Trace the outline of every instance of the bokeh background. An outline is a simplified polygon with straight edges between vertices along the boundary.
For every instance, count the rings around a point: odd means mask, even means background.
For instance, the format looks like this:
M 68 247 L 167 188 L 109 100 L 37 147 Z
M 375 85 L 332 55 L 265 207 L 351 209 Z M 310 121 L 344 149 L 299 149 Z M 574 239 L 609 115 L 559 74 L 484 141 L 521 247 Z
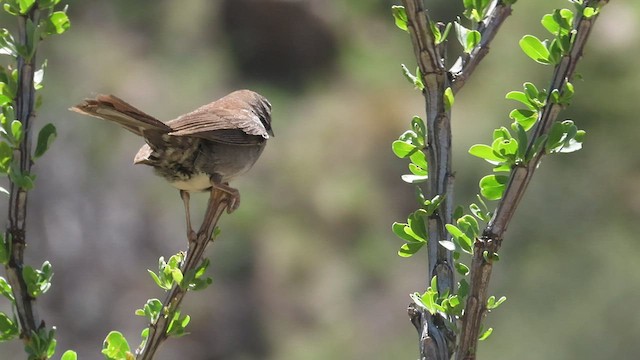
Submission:
M 165 342 L 156 359 L 234 360 L 257 359 L 416 359 L 417 335 L 406 314 L 409 293 L 425 289 L 426 252 L 405 260 L 395 254 L 402 242 L 393 236 L 389 226 L 414 210 L 413 188 L 400 180 L 407 164 L 392 155 L 389 144 L 406 128 L 413 114 L 423 115 L 423 99 L 401 75 L 400 63 L 416 66 L 408 36 L 395 28 L 389 9 L 391 0 L 280 1 L 272 0 L 194 0 L 68 1 L 72 30 L 43 44 L 41 55 L 49 60 L 38 125 L 53 121 L 60 134 L 51 151 L 36 165 L 37 185 L 30 198 L 28 263 L 36 265 L 47 259 L 54 263 L 54 286 L 38 302 L 41 316 L 58 329 L 58 354 L 71 347 L 84 359 L 98 359 L 103 338 L 111 330 L 121 330 L 134 348 L 146 321 L 132 314 L 150 297 L 164 298 L 145 270 L 156 268 L 159 255 L 167 257 L 185 248 L 182 204 L 177 193 L 147 167 L 131 165 L 141 140 L 112 124 L 70 113 L 67 108 L 96 93 L 112 93 L 166 121 L 239 88 L 251 88 L 267 96 L 272 103 L 275 136 L 252 171 L 232 184 L 242 192 L 242 207 L 221 221 L 222 235 L 210 250 L 212 287 L 187 297 L 183 312 L 191 315 L 190 336 Z M 640 2 L 615 0 L 603 11 L 578 69 L 585 77 L 577 83 L 573 107 L 561 114 L 588 131 L 583 151 L 545 158 L 509 229 L 492 282 L 492 293 L 509 299 L 488 318 L 487 325 L 496 328 L 492 336 L 480 345 L 479 359 L 633 359 L 640 350 L 640 315 L 635 301 L 640 297 L 640 227 L 640 126 L 637 97 L 640 81 Z M 455 100 L 453 128 L 457 204 L 469 203 L 477 192 L 477 182 L 491 167 L 466 153 L 473 143 L 487 142 L 494 127 L 509 124 L 508 111 L 514 106 L 503 95 L 529 80 L 545 88 L 552 70 L 526 59 L 516 43 L 525 33 L 546 36 L 539 19 L 554 8 L 571 6 L 564 0 L 519 1 L 480 67 Z M 434 18 L 451 22 L 460 11 L 461 1 L 427 1 Z M 24 359 L 19 341 L 0 345 L 0 359 Z M 201 219 L 207 196 L 194 195 L 193 212 Z

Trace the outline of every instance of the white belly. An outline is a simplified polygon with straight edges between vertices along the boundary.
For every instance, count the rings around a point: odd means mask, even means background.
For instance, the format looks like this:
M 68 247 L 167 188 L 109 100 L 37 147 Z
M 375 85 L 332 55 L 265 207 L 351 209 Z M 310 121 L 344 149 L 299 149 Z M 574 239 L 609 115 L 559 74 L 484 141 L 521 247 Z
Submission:
M 208 175 L 203 173 L 200 173 L 192 177 L 188 180 L 180 181 L 175 181 L 170 183 L 172 186 L 181 190 L 190 191 L 203 191 L 212 187 L 210 179 Z

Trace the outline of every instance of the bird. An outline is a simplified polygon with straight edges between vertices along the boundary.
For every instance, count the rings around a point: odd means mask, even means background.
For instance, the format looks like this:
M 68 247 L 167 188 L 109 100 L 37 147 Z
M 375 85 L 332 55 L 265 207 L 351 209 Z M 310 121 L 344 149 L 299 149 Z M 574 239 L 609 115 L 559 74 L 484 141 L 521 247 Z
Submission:
M 114 95 L 98 95 L 70 108 L 71 111 L 116 123 L 125 129 L 143 138 L 145 143 L 134 157 L 134 163 L 152 166 L 156 174 L 162 177 L 179 190 L 185 207 L 188 237 L 192 237 L 194 233 L 191 227 L 189 204 L 190 193 L 218 189 L 228 194 L 227 212 L 231 213 L 238 208 L 240 200 L 239 191 L 228 184 L 230 180 L 248 171 L 258 159 L 265 148 L 267 140 L 274 136 L 271 124 L 271 104 L 265 97 L 251 90 L 237 90 L 221 98 L 165 123 L 140 110 Z

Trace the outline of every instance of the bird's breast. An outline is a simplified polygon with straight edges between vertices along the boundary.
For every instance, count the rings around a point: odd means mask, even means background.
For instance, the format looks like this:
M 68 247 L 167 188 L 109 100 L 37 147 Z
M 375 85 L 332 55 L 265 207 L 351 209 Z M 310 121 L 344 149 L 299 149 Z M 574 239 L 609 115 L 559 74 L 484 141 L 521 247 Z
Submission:
M 211 181 L 209 175 L 201 172 L 192 175 L 189 179 L 184 180 L 180 180 L 170 181 L 170 184 L 174 187 L 181 190 L 190 191 L 203 191 L 211 188 Z

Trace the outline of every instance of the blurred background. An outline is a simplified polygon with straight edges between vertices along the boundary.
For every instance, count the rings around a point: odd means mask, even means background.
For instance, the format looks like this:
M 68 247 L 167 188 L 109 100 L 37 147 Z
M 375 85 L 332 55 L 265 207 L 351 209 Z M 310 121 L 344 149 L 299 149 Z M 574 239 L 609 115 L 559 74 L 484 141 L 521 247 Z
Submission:
M 395 255 L 402 242 L 394 237 L 389 227 L 415 209 L 413 188 L 400 180 L 407 163 L 393 156 L 389 146 L 407 127 L 412 116 L 424 114 L 423 97 L 401 76 L 400 63 L 416 68 L 408 35 L 394 27 L 389 0 L 284 1 L 268 0 L 142 0 L 68 1 L 72 30 L 44 42 L 40 57 L 49 59 L 37 127 L 52 121 L 60 134 L 52 149 L 36 164 L 37 186 L 30 198 L 27 262 L 35 266 L 50 259 L 55 270 L 53 288 L 37 302 L 42 318 L 58 328 L 58 355 L 70 347 L 84 359 L 99 359 L 103 339 L 110 330 L 121 330 L 135 349 L 146 322 L 133 314 L 149 297 L 165 298 L 145 270 L 156 268 L 159 255 L 167 257 L 185 248 L 183 207 L 178 193 L 147 167 L 131 165 L 142 140 L 114 125 L 68 112 L 67 108 L 96 93 L 111 93 L 166 121 L 242 87 L 257 90 L 272 101 L 275 135 L 253 170 L 232 184 L 242 192 L 242 207 L 221 221 L 222 234 L 210 250 L 212 286 L 186 298 L 183 312 L 192 315 L 188 337 L 169 340 L 161 347 L 157 359 L 234 360 L 257 359 L 416 359 L 417 335 L 406 314 L 410 292 L 425 290 L 426 251 L 406 260 Z M 604 9 L 581 61 L 573 106 L 561 114 L 588 132 L 584 150 L 545 158 L 507 233 L 490 292 L 509 299 L 485 323 L 496 330 L 480 347 L 479 359 L 632 359 L 640 352 L 640 316 L 635 302 L 640 296 L 639 230 L 640 204 L 639 110 L 640 2 L 616 0 Z M 494 127 L 510 124 L 507 114 L 516 105 L 503 97 L 527 80 L 546 88 L 552 70 L 527 59 L 516 43 L 526 33 L 547 37 L 539 19 L 557 7 L 572 6 L 565 0 L 519 1 L 476 73 L 457 96 L 453 112 L 454 166 L 456 173 L 456 203 L 467 204 L 475 198 L 479 178 L 490 171 L 490 165 L 466 153 L 471 144 L 488 142 Z M 461 1 L 426 1 L 433 18 L 450 22 L 461 10 Z M 25 359 L 19 341 L 0 345 L 1 359 Z M 192 210 L 199 221 L 203 214 L 207 195 L 193 195 Z

